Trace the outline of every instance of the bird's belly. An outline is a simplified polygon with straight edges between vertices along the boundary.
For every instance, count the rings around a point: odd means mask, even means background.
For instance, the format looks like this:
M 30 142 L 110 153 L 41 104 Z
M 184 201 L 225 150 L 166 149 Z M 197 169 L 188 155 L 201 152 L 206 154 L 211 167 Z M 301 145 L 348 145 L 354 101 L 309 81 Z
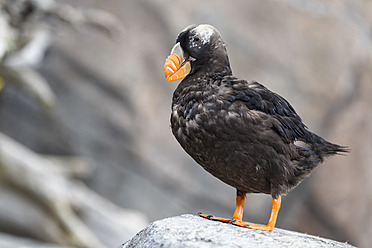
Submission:
M 203 146 L 201 147 L 195 146 L 196 149 L 205 151 L 203 152 L 198 152 L 198 156 L 193 158 L 206 170 L 210 173 L 224 182 L 244 192 L 251 193 L 256 192 L 271 194 L 271 186 L 268 175 L 268 163 L 265 158 L 265 154 L 252 144 L 250 150 L 246 149 L 243 149 L 250 145 L 246 143 L 242 148 L 235 140 L 223 142 L 212 147 L 207 147 Z M 195 149 L 193 147 L 188 153 L 190 154 L 195 153 Z
M 202 125 L 194 118 L 189 120 L 185 120 L 183 125 L 172 128 L 176 138 L 187 153 L 199 164 L 210 173 L 224 182 L 244 192 L 250 193 L 257 192 L 270 194 L 271 183 L 268 179 L 267 170 L 268 163 L 266 159 L 269 155 L 265 146 L 248 138 L 244 140 L 240 133 L 228 132 L 215 125 L 210 126 Z

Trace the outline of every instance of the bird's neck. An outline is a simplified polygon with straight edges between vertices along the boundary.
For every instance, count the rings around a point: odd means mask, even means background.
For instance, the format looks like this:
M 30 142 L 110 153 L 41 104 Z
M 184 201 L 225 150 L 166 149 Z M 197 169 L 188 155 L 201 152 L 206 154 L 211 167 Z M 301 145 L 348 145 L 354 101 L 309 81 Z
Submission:
M 203 66 L 196 67 L 194 71 L 195 72 L 191 72 L 197 77 L 202 78 L 221 77 L 226 76 L 231 76 L 232 74 L 232 70 L 231 70 L 229 61 L 227 55 L 225 56 L 227 57 L 222 57 L 210 58 L 207 62 L 203 62 Z

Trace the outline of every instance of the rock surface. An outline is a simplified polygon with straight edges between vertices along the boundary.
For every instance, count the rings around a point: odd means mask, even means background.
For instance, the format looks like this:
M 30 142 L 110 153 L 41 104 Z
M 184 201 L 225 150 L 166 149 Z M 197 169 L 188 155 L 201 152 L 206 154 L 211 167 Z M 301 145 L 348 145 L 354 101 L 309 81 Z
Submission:
M 164 219 L 154 222 L 119 248 L 143 247 L 141 248 L 152 247 L 161 247 L 165 248 L 170 247 L 174 248 L 181 247 L 196 247 L 200 248 L 213 247 L 273 247 L 277 248 L 286 247 L 312 247 L 316 248 L 323 247 L 355 247 L 346 243 L 342 243 L 331 240 L 309 235 L 281 229 L 275 228 L 273 232 L 261 231 L 246 229 L 223 223 L 207 220 L 194 215 L 188 214 Z

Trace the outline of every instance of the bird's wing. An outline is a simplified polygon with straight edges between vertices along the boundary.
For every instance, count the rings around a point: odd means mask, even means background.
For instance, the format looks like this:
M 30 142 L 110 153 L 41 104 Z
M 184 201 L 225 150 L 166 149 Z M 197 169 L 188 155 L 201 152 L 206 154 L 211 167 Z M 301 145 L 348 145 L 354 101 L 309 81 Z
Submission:
M 293 107 L 281 96 L 271 91 L 264 86 L 255 81 L 235 80 L 229 80 L 231 84 L 228 88 L 232 89 L 227 96 L 226 100 L 232 103 L 238 101 L 243 102 L 249 110 L 254 110 L 262 112 L 278 120 L 278 122 L 273 122 L 273 129 L 282 137 L 290 141 L 294 141 L 300 139 L 306 139 L 308 132 L 307 127 L 303 124 L 301 119 L 297 114 Z

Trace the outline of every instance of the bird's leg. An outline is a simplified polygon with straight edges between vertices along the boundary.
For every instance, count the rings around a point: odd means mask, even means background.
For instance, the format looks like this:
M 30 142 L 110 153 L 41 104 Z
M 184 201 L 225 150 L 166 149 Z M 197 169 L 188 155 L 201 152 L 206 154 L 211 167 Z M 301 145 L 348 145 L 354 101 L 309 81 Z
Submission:
M 239 221 L 232 222 L 232 224 L 243 227 L 260 230 L 271 231 L 274 229 L 276 222 L 278 214 L 281 204 L 281 196 L 279 196 L 279 197 L 275 199 L 274 197 L 272 200 L 272 208 L 269 220 L 266 225 L 262 225 L 244 222 L 237 219 Z M 238 210 L 234 211 L 236 212 Z M 235 216 L 235 212 L 234 215 Z
M 236 204 L 236 208 L 233 215 L 233 219 L 232 222 L 237 221 L 242 221 L 243 214 L 244 210 L 245 199 L 246 197 L 245 193 L 241 192 L 242 191 L 237 190 Z
M 220 217 L 216 217 L 211 215 L 201 214 L 199 214 L 199 216 L 212 220 L 228 223 L 242 227 L 247 228 L 260 230 L 271 231 L 274 229 L 281 204 L 281 196 L 275 199 L 274 197 L 272 200 L 272 208 L 269 220 L 266 225 L 255 224 L 242 221 L 244 207 L 245 201 L 245 193 L 242 192 L 238 190 L 237 192 L 236 203 L 236 208 L 233 217 L 233 219 L 229 219 Z

